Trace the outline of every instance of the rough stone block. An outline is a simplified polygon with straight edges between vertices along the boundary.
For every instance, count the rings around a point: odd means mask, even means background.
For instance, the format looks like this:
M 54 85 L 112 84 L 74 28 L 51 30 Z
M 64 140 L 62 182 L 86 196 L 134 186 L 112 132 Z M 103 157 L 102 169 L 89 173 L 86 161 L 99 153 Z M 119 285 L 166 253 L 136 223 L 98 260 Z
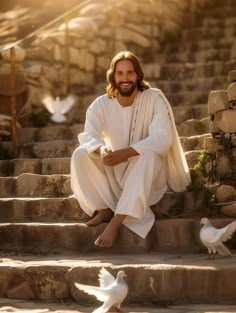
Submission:
M 214 129 L 218 129 L 218 131 L 220 131 L 224 133 L 235 133 L 236 131 L 236 122 L 235 124 L 236 118 L 236 110 L 224 110 L 226 111 L 218 112 L 215 115 L 214 121 L 212 122 L 212 126 Z
M 70 159 L 69 157 L 66 157 L 62 158 L 47 158 L 42 160 L 42 170 L 41 174 L 46 175 L 50 175 L 55 173 L 60 174 L 70 174 Z
M 228 178 L 235 179 L 236 177 L 236 150 L 234 147 L 233 149 L 221 151 L 217 151 L 216 154 L 216 161 L 215 159 L 216 165 L 216 177 L 219 179 L 223 179 Z
M 196 247 L 194 231 L 193 224 L 193 220 L 189 219 L 168 219 L 166 220 L 162 220 L 160 221 L 156 220 L 155 225 L 156 238 L 155 246 L 157 250 L 168 252 L 174 251 L 178 252 L 185 251 L 196 251 L 197 247 Z
M 236 81 L 236 70 L 233 70 L 229 72 L 228 76 L 228 80 L 229 82 L 233 82 Z
M 64 183 L 68 180 L 68 176 L 64 175 L 43 175 L 27 174 L 23 174 L 18 176 L 16 180 L 16 195 L 19 197 L 60 197 L 69 196 L 67 188 Z
M 236 99 L 236 82 L 234 82 L 230 84 L 227 89 L 228 101 L 231 102 L 235 101 Z
M 41 160 L 37 159 L 16 159 L 11 161 L 14 165 L 14 176 L 18 176 L 24 173 L 29 173 L 40 174 L 41 172 Z
M 158 203 L 153 206 L 152 205 L 152 209 L 156 217 L 156 218 L 171 217 L 175 217 L 182 213 L 183 209 L 183 201 L 184 193 L 178 192 L 180 193 L 170 192 L 166 192 L 163 197 Z
M 209 93 L 208 100 L 208 113 L 214 115 L 216 112 L 227 109 L 229 106 L 226 90 L 217 90 L 216 91 L 212 91 Z

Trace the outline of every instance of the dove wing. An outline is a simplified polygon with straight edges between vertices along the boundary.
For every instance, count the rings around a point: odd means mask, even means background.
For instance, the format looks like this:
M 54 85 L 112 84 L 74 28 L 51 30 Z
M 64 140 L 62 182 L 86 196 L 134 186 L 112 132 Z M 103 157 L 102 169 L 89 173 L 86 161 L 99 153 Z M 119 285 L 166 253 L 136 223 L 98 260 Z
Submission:
M 55 101 L 52 96 L 48 95 L 46 96 L 42 99 L 42 102 L 47 110 L 52 114 L 56 113 L 55 112 Z
M 105 291 L 99 287 L 87 285 L 82 284 L 78 283 L 75 283 L 76 288 L 85 292 L 96 297 L 99 301 L 103 302 L 107 300 L 107 295 L 106 291 Z
M 65 98 L 66 99 L 61 100 L 61 113 L 64 114 L 68 112 L 74 104 L 75 102 L 75 97 L 72 95 L 70 95 Z
M 106 288 L 112 284 L 115 280 L 114 276 L 103 267 L 102 267 L 99 274 L 99 283 L 101 288 Z
M 223 242 L 224 242 L 230 239 L 235 231 L 236 231 L 236 221 L 233 222 L 223 228 L 218 230 L 217 235 L 216 241 L 220 243 Z

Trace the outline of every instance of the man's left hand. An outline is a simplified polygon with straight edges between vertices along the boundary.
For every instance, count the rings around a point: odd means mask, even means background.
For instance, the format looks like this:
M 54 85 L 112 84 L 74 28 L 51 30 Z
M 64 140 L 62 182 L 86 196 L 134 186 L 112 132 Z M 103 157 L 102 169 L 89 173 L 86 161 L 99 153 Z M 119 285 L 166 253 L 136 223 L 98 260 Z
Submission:
M 103 158 L 103 161 L 104 165 L 112 167 L 124 162 L 127 162 L 130 157 L 133 157 L 138 155 L 138 152 L 132 148 L 131 147 L 129 148 L 122 149 L 107 153 Z

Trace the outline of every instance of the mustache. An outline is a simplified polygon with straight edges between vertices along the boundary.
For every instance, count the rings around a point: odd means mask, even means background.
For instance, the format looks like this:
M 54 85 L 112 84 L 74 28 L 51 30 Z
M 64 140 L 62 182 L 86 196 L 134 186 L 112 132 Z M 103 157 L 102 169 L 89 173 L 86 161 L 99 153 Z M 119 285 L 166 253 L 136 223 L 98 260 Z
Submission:
M 131 81 L 122 81 L 118 83 L 120 84 L 118 85 L 124 84 L 122 83 L 126 83 L 127 85 L 127 83 L 132 84 L 134 83 Z

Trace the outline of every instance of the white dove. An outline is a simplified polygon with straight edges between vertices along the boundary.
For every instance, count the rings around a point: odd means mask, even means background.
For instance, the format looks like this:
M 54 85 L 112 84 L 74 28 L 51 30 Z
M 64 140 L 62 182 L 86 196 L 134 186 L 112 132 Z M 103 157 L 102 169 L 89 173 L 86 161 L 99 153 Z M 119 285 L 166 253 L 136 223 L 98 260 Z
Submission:
M 99 281 L 100 287 L 95 286 L 91 286 L 78 283 L 75 283 L 75 286 L 79 289 L 91 295 L 93 295 L 100 301 L 104 303 L 99 307 L 91 313 L 103 313 L 107 312 L 113 305 L 117 312 L 123 313 L 120 308 L 122 303 L 126 297 L 128 293 L 128 286 L 123 278 L 127 276 L 124 271 L 119 271 L 115 279 L 112 274 L 109 273 L 106 269 L 102 267 L 99 274 Z
M 65 122 L 66 118 L 64 115 L 64 114 L 68 112 L 74 104 L 75 102 L 75 98 L 73 95 L 69 95 L 61 101 L 60 97 L 56 97 L 55 99 L 50 95 L 48 95 L 42 99 L 42 101 L 47 110 L 52 114 L 50 118 L 51 118 L 51 120 L 57 123 Z
M 201 228 L 200 233 L 200 237 L 201 241 L 203 244 L 208 250 L 208 258 L 210 259 L 214 259 L 217 252 L 221 255 L 224 256 L 230 256 L 231 254 L 230 250 L 222 243 L 224 242 L 231 238 L 233 234 L 236 230 L 236 221 L 232 222 L 226 226 L 220 229 L 213 227 L 208 218 L 205 217 L 201 219 L 200 224 L 201 224 L 205 225 Z

